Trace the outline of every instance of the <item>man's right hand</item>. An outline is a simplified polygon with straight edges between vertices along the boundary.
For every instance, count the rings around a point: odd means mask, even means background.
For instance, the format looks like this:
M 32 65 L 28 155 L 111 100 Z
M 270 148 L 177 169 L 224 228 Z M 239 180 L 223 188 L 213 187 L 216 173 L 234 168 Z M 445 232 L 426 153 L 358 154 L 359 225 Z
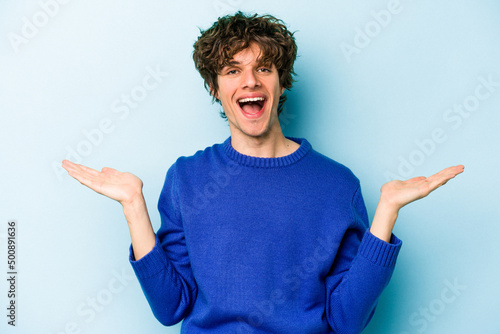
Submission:
M 112 168 L 104 167 L 100 172 L 91 168 L 78 164 L 72 162 L 64 159 L 61 166 L 68 171 L 68 174 L 77 180 L 82 184 L 97 192 L 98 193 L 117 201 L 124 206 L 131 203 L 138 198 L 142 196 L 142 190 L 143 182 L 136 176 L 127 172 L 121 172 Z
M 68 171 L 69 175 L 73 177 L 81 183 L 98 193 L 117 201 L 122 204 L 124 213 L 129 227 L 135 260 L 139 260 L 153 249 L 156 239 L 150 220 L 142 191 L 143 182 L 136 176 L 127 172 L 120 172 L 114 169 L 105 167 L 100 172 L 91 168 L 81 165 L 73 163 L 67 160 L 63 160 L 62 166 Z

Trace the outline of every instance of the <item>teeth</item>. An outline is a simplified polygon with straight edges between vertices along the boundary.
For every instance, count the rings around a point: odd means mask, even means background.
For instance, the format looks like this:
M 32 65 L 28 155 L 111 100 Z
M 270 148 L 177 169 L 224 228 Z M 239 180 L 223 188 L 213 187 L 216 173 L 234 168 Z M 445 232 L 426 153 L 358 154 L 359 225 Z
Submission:
M 264 101 L 264 98 L 262 97 L 256 97 L 254 98 L 247 98 L 238 100 L 239 103 L 253 102 L 258 101 Z

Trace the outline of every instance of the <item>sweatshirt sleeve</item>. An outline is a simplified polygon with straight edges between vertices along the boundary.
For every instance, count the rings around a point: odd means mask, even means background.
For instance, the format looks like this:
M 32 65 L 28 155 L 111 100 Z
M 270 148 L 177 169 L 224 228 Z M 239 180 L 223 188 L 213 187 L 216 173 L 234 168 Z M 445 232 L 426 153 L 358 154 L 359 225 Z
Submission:
M 367 325 L 373 316 L 378 299 L 391 278 L 402 242 L 393 234 L 389 243 L 382 240 L 371 234 L 368 228 L 368 218 L 359 186 L 353 197 L 352 204 L 352 223 L 344 235 L 333 267 L 333 271 L 326 281 L 327 289 L 327 300 L 326 311 L 329 324 L 335 333 L 360 333 Z
M 158 205 L 161 219 L 161 226 L 156 235 L 156 242 L 154 248 L 142 258 L 136 261 L 133 254 L 133 250 L 131 245 L 129 259 L 146 298 L 157 320 L 164 325 L 169 326 L 180 322 L 189 312 L 193 305 L 197 290 L 195 281 L 192 273 L 184 236 L 178 205 L 175 181 L 175 164 L 169 170 L 160 197 Z

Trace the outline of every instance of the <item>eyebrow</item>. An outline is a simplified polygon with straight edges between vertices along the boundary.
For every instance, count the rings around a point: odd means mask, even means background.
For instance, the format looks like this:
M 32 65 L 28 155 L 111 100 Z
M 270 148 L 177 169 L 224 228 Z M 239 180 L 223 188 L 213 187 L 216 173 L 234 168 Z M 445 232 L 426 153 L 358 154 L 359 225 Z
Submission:
M 242 64 L 241 63 L 241 62 L 233 60 L 231 61 L 230 61 L 222 68 L 229 66 L 233 66 Z M 260 66 L 267 66 L 272 65 L 272 62 L 258 60 L 257 64 Z

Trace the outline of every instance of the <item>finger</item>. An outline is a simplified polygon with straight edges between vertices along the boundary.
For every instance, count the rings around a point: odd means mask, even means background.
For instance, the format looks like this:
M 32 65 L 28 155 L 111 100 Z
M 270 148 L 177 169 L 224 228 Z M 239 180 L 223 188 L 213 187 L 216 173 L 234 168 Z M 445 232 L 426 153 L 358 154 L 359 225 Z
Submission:
M 81 173 L 77 170 L 72 170 L 67 173 L 74 178 L 82 184 L 92 189 L 94 189 L 92 187 L 94 183 L 94 181 L 93 179 L 88 177 L 88 176 Z
M 102 173 L 111 173 L 115 174 L 119 172 L 115 169 L 108 167 L 103 167 L 101 170 Z
M 76 169 L 78 165 L 78 164 L 75 163 L 68 160 L 63 160 L 62 163 L 63 168 L 67 169 L 65 170 L 72 169 Z
M 422 176 L 418 176 L 420 177 L 415 177 L 405 181 L 407 183 L 412 183 L 422 181 L 426 179 L 426 177 Z
M 88 183 L 93 179 L 94 179 L 99 176 L 99 172 L 85 166 L 73 163 L 73 162 L 64 159 L 63 163 L 63 167 L 67 170 L 69 175 L 76 179 L 80 182 L 83 183 L 83 182 Z
M 464 171 L 464 166 L 462 165 L 457 165 L 459 166 L 454 166 L 446 168 L 439 172 L 427 178 L 428 186 L 429 184 L 430 191 L 432 191 L 441 186 L 447 183 L 448 181 Z
M 101 173 L 98 171 L 83 165 L 77 164 L 73 164 L 75 165 L 74 167 L 75 169 L 80 171 L 83 173 L 87 173 L 94 176 L 97 176 Z
M 77 164 L 73 163 L 69 162 L 71 163 L 63 163 L 62 167 L 71 175 L 71 173 L 81 173 L 81 169 L 80 168 L 79 169 Z
M 444 174 L 452 173 L 453 174 L 457 174 L 463 172 L 464 168 L 464 166 L 462 165 L 458 165 L 456 166 L 452 166 L 444 169 L 438 173 L 437 174 L 441 173 Z
M 453 172 L 455 176 L 462 173 L 463 172 L 464 172 L 465 167 L 462 165 L 458 165 L 451 168 L 450 172 Z
M 447 178 L 451 176 L 454 176 L 464 171 L 464 166 L 462 165 L 457 165 L 459 166 L 454 166 L 446 168 L 435 174 L 427 178 L 431 180 L 444 177 Z
M 68 160 L 63 160 L 62 163 L 62 167 L 68 171 L 70 170 L 68 169 L 74 169 L 75 167 L 75 163 L 72 162 Z
M 443 173 L 442 178 L 449 180 L 452 178 L 453 178 L 464 171 L 464 166 L 460 165 L 458 166 L 456 166 L 450 167 L 444 170 Z

